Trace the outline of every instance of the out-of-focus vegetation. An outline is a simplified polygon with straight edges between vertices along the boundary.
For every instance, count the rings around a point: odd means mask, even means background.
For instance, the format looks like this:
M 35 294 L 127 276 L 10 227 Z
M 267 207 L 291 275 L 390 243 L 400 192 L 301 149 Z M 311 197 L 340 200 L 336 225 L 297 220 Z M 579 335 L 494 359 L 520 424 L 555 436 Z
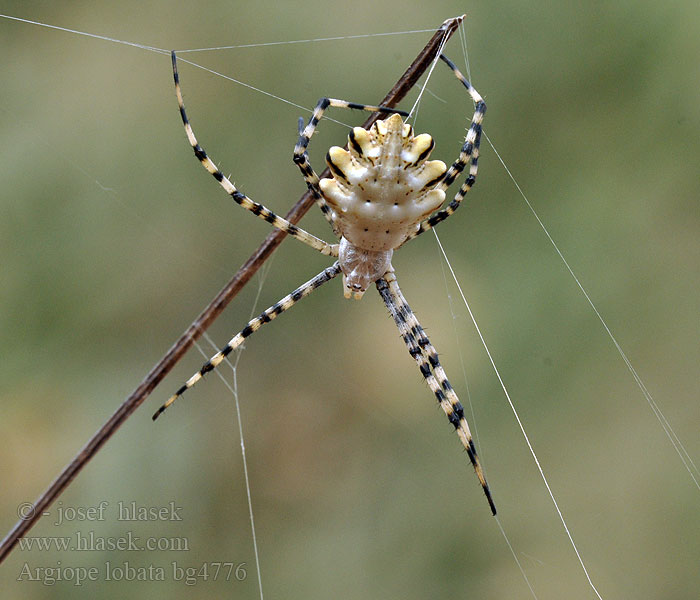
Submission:
M 267 233 L 267 227 L 234 205 L 193 159 L 179 121 L 167 55 L 0 19 L 0 253 L 1 412 L 0 425 L 0 531 L 10 530 L 20 503 L 33 500 L 132 389 Z M 303 3 L 198 2 L 176 7 L 169 3 L 5 2 L 3 13 L 167 49 L 247 44 L 430 28 L 464 11 L 473 82 L 489 104 L 484 129 L 524 190 L 697 464 L 698 460 L 698 214 L 700 146 L 699 17 L 696 2 L 506 3 L 386 3 L 380 17 L 372 2 L 330 2 L 321 8 Z M 337 281 L 323 288 L 248 341 L 237 372 L 265 593 L 269 598 L 527 598 L 529 593 L 454 436 L 374 293 L 359 303 L 344 301 Z M 484 143 L 478 181 L 462 209 L 438 231 L 594 580 L 604 597 L 666 600 L 697 597 L 700 495 L 605 332 L 490 148 Z M 258 598 L 254 557 L 233 397 L 213 375 L 153 425 L 150 413 L 203 362 L 193 351 L 89 465 L 32 535 L 85 537 L 187 538 L 189 551 L 16 551 L 0 568 L 2 598 Z M 438 349 L 451 379 L 467 405 L 466 372 L 482 454 L 503 525 L 539 598 L 593 598 L 454 285 L 446 287 L 437 244 L 430 233 L 402 248 L 393 261 L 405 293 Z M 180 74 L 191 120 L 203 146 L 248 195 L 283 213 L 305 188 L 291 157 L 300 109 L 183 64 Z M 375 103 L 414 57 L 430 33 L 192 53 L 183 57 L 308 108 L 322 95 Z M 329 264 L 326 259 L 288 239 L 272 262 L 255 305 L 259 279 L 242 294 L 209 332 L 217 344 L 225 342 L 247 319 Z M 421 104 L 415 129 L 433 133 L 437 143 L 433 158 L 455 158 L 472 105 L 449 71 L 439 64 Z M 198 580 L 192 587 L 178 580 L 172 562 L 180 569 L 218 562 L 247 563 L 246 581 Z M 54 567 L 96 567 L 98 580 L 82 584 L 18 581 L 25 569 Z M 180 506 L 182 521 L 119 521 L 118 502 L 143 506 Z M 312 160 L 320 171 L 327 146 L 343 143 L 348 129 L 327 121 L 311 145 Z M 133 568 L 163 567 L 166 581 L 117 582 L 106 575 L 126 562 Z M 90 508 L 106 501 L 104 519 L 55 524 L 59 508 Z M 305 226 L 328 239 L 332 236 L 319 214 L 309 214 Z M 445 52 L 465 64 L 457 37 Z M 363 117 L 337 111 L 332 117 L 353 125 Z

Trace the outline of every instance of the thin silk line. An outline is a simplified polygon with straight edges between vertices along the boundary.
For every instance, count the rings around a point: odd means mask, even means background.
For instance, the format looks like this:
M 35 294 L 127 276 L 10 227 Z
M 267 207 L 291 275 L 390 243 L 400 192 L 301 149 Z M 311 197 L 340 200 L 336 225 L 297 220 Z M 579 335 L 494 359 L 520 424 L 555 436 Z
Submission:
M 161 54 L 170 54 L 170 51 L 152 46 L 145 45 L 100 35 L 53 25 L 8 15 L 0 14 L 0 18 L 16 21 L 65 32 L 125 45 Z M 254 91 L 295 107 L 307 113 L 313 113 L 312 109 L 295 103 L 246 83 L 180 57 L 180 62 L 189 64 L 204 71 L 240 85 Z M 416 30 L 412 31 L 378 34 L 371 34 L 371 36 L 392 35 L 398 35 L 406 33 L 416 33 L 433 30 Z M 325 115 L 324 120 L 336 123 L 349 128 L 351 125 Z M 288 43 L 299 43 L 305 41 L 312 42 L 317 40 L 297 40 Z M 369 33 L 365 36 L 348 36 L 349 38 L 356 37 L 370 37 Z M 274 42 L 269 45 L 281 44 L 285 42 Z M 196 50 L 185 50 L 180 52 L 191 52 Z M 324 40 L 320 37 L 318 41 Z
M 462 349 L 456 327 L 453 330 L 457 343 L 458 352 L 465 385 L 466 395 L 470 410 L 471 415 L 470 426 L 480 455 L 483 468 L 487 471 L 487 462 L 485 459 L 486 454 L 481 447 L 474 408 L 471 396 Z M 534 598 L 538 598 L 530 582 L 498 517 L 498 515 L 495 515 L 496 522 L 521 574 Z M 456 314 L 449 287 L 444 261 L 440 259 L 440 263 L 446 290 L 450 312 L 454 322 L 456 318 Z
M 150 46 L 99 35 L 48 24 L 21 18 L 2 14 L 0 14 L 0 18 L 31 24 L 47 28 L 98 39 L 105 41 L 113 42 L 163 54 L 169 54 L 169 51 L 152 46 Z
M 179 53 L 211 51 L 230 49 L 250 48 L 281 45 L 308 43 L 331 41 L 345 40 L 376 37 L 412 34 L 430 32 L 434 31 L 434 29 L 422 29 L 420 30 L 414 30 L 368 34 L 364 34 L 307 39 L 269 42 L 222 46 L 178 50 Z
M 520 561 L 517 556 L 508 536 L 497 515 L 496 514 L 495 520 L 513 558 L 525 582 L 533 597 L 537 600 L 537 596 L 527 575 Z M 458 28 L 460 42 L 465 63 L 467 77 L 470 82 L 472 81 L 468 51 L 466 29 L 463 21 Z M 460 359 L 462 363 L 462 368 L 466 383 L 466 375 L 464 362 L 462 356 L 461 346 L 458 344 Z M 473 403 L 467 386 L 468 398 L 473 419 L 475 420 Z M 441 266 L 447 289 L 447 279 L 444 266 L 445 262 L 441 261 Z M 453 306 L 451 296 L 448 291 L 448 297 L 451 310 L 454 318 Z M 444 251 L 437 237 L 437 233 L 433 229 L 440 249 L 444 257 Z M 479 444 L 478 434 L 475 423 L 474 428 L 477 444 Z M 450 269 L 454 278 L 454 272 Z
M 470 65 L 469 56 L 467 46 L 467 41 L 466 30 L 463 22 L 461 22 L 458 29 L 459 33 L 459 37 L 462 48 L 463 54 L 465 60 L 465 64 L 468 81 L 472 82 L 471 72 Z
M 471 396 L 469 381 L 467 375 L 466 368 L 458 331 L 456 327 L 453 328 L 454 337 L 456 341 L 465 388 L 467 403 L 469 404 L 471 419 L 469 423 L 479 454 L 483 468 L 486 470 L 486 466 L 485 453 L 481 447 L 478 429 L 474 407 Z M 451 316 L 454 324 L 457 317 L 452 298 L 449 288 L 447 275 L 444 264 L 444 260 L 440 259 L 440 264 L 445 286 L 445 291 L 448 301 Z
M 268 42 L 202 48 L 186 49 L 179 50 L 180 53 L 212 51 L 230 49 L 246 48 L 293 44 L 309 43 L 377 37 L 415 34 L 435 31 L 431 29 L 420 29 L 392 32 L 384 32 L 369 34 L 363 34 L 296 40 Z M 168 55 L 170 51 L 158 47 L 145 45 L 109 37 L 40 22 L 4 14 L 0 14 L 0 18 L 16 21 L 74 34 L 126 45 Z
M 414 123 L 415 125 L 418 110 L 423 95 L 427 87 L 427 85 L 439 60 L 439 56 L 441 55 L 447 42 L 447 38 L 443 36 L 439 50 L 436 54 L 436 56 L 431 65 L 431 66 L 426 75 L 425 80 L 415 101 L 410 111 L 407 119 L 413 117 Z
M 235 83 L 254 91 L 272 98 L 281 102 L 285 103 L 308 113 L 312 113 L 314 109 L 310 109 L 304 106 L 285 99 L 281 97 L 236 79 L 193 62 L 186 59 L 178 58 L 178 62 L 182 62 L 203 70 L 209 73 Z M 330 121 L 348 128 L 352 126 L 324 115 L 324 121 Z
M 684 446 L 633 366 L 596 306 L 574 272 L 532 205 L 517 182 L 488 136 L 484 132 L 483 134 L 532 214 L 535 218 L 551 244 L 608 335 L 648 403 L 657 418 L 696 486 L 700 491 L 700 483 L 696 474 L 700 475 L 697 467 Z
M 258 584 L 260 595 L 260 599 L 263 600 L 263 593 L 260 562 L 254 516 L 252 502 L 251 490 L 246 453 L 237 383 L 237 368 L 226 359 L 233 372 L 233 386 L 229 383 L 220 370 L 215 370 L 218 376 L 234 397 L 243 465 L 250 522 Z M 210 337 L 204 331 L 204 335 L 211 344 L 214 345 Z M 199 344 L 195 342 L 199 350 L 205 357 L 207 356 L 201 348 Z M 240 358 L 240 351 L 238 355 Z
M 435 67 L 446 44 L 446 40 L 443 40 L 439 51 L 431 67 L 426 76 L 425 81 L 422 86 L 417 99 L 414 104 L 409 115 L 413 114 L 415 123 L 421 100 L 423 94 L 426 90 L 433 95 L 427 87 L 429 81 L 433 73 Z M 513 546 L 497 516 L 495 516 L 500 531 L 508 547 L 525 582 L 534 598 L 537 600 L 537 596 L 514 550 Z M 476 442 L 479 447 L 479 440 L 474 408 L 469 391 L 468 382 L 461 347 L 458 343 L 462 372 L 465 382 L 472 420 L 472 425 Z M 447 278 L 444 267 L 444 263 L 440 261 L 451 313 L 454 320 L 455 314 L 452 302 L 451 296 L 448 289 Z M 460 37 L 464 37 L 463 26 L 463 22 L 459 27 Z M 466 42 L 464 41 L 462 45 L 466 58 Z M 459 337 L 455 330 L 455 334 L 459 342 Z M 482 455 L 482 461 L 485 465 L 484 457 Z M 433 228 L 434 235 L 438 236 Z
M 460 285 L 455 273 L 436 232 L 433 227 L 433 232 L 443 256 L 450 271 L 464 303 L 495 373 L 497 377 L 524 438 L 541 476 L 568 538 L 588 581 L 590 586 L 600 600 L 602 600 L 602 597 L 594 585 L 557 502 L 532 445 L 509 393 L 502 378 L 475 318 L 473 313 Z
M 238 424 L 242 460 L 243 464 L 249 515 L 257 576 L 260 599 L 263 600 L 263 593 L 260 561 L 252 502 L 252 498 L 246 451 L 243 431 L 242 420 L 238 391 L 237 368 L 245 346 L 241 346 L 237 349 L 235 361 L 233 365 L 227 356 L 225 360 L 232 370 L 233 376 L 233 386 L 231 386 L 222 373 L 217 369 L 217 374 L 234 397 Z M 258 288 L 251 307 L 249 318 L 253 317 L 266 279 L 270 269 L 271 259 L 258 271 Z M 217 352 L 218 348 L 206 331 L 202 334 Z M 195 342 L 200 352 L 207 358 L 208 357 L 199 344 Z
M 535 592 L 513 548 L 497 514 L 494 517 L 501 532 L 516 563 L 533 597 L 537 600 L 539 599 Z

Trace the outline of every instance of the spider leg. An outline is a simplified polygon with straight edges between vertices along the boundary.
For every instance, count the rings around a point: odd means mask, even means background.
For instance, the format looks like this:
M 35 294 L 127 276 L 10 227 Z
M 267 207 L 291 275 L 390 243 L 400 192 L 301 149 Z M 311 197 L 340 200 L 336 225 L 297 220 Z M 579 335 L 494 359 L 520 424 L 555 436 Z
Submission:
M 341 235 L 330 208 L 325 201 L 319 188 L 319 178 L 310 163 L 307 150 L 308 145 L 324 112 L 330 107 L 361 110 L 372 112 L 397 113 L 407 117 L 407 112 L 387 107 L 359 104 L 325 97 L 319 100 L 307 125 L 303 127 L 303 118 L 299 118 L 299 138 L 294 149 L 293 160 L 298 166 L 320 209 L 338 237 Z
M 222 348 L 204 364 L 200 370 L 189 378 L 154 414 L 152 418 L 156 420 L 174 401 L 203 378 L 209 372 L 215 369 L 230 353 L 241 345 L 244 341 L 264 324 L 269 322 L 290 308 L 303 298 L 311 294 L 314 290 L 335 277 L 340 273 L 340 264 L 336 261 L 333 265 L 327 268 L 267 309 L 257 317 L 253 319 Z
M 174 80 L 177 99 L 183 124 L 190 144 L 194 150 L 194 154 L 204 167 L 219 183 L 235 202 L 258 217 L 266 221 L 276 228 L 288 234 L 325 255 L 337 256 L 337 245 L 332 245 L 309 233 L 286 220 L 264 206 L 252 200 L 236 188 L 233 184 L 216 166 L 199 144 L 196 138 L 186 113 L 179 81 L 176 56 L 174 50 L 171 54 Z
M 405 240 L 411 239 L 432 228 L 453 214 L 459 207 L 462 201 L 475 182 L 478 168 L 479 149 L 481 139 L 483 118 L 486 111 L 486 106 L 482 98 L 460 71 L 448 58 L 441 54 L 440 58 L 448 65 L 467 90 L 475 104 L 475 111 L 463 145 L 458 158 L 451 166 L 434 188 L 445 190 L 451 185 L 469 163 L 469 174 L 453 200 L 444 208 L 435 213 L 420 223 L 418 229 Z
M 399 287 L 394 272 L 390 271 L 376 282 L 377 288 L 398 328 L 411 356 L 415 359 L 426 382 L 435 395 L 441 407 L 454 427 L 470 459 L 485 494 L 493 515 L 497 513 L 488 484 L 485 478 L 462 406 L 439 361 L 438 355 L 404 297 Z

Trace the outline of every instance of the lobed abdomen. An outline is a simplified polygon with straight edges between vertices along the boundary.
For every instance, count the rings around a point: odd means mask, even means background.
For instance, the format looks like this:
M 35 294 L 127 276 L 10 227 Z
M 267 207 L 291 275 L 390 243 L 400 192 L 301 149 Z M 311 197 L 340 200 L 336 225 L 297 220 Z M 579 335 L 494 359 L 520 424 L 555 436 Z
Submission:
M 433 189 L 447 170 L 443 161 L 427 161 L 434 144 L 430 135 L 424 134 L 413 137 L 410 125 L 404 123 L 399 115 L 395 114 L 385 120 L 377 121 L 369 131 L 359 128 L 352 129 L 349 139 L 349 151 L 335 146 L 328 151 L 327 159 L 333 178 L 321 180 L 320 187 L 326 201 L 332 210 L 342 235 L 356 247 L 373 251 L 383 251 L 397 248 L 418 226 L 421 221 L 442 205 L 446 196 L 441 189 Z

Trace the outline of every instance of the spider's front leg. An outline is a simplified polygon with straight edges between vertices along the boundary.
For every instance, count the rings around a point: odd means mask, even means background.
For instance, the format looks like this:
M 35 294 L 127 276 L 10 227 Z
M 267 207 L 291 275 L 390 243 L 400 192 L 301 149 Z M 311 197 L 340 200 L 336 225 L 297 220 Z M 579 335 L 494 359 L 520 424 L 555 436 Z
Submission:
M 319 207 L 332 228 L 336 236 L 340 237 L 340 231 L 330 208 L 324 199 L 319 187 L 319 178 L 310 163 L 307 150 L 309 142 L 315 131 L 318 124 L 328 107 L 363 110 L 370 112 L 396 113 L 405 116 L 409 114 L 404 111 L 387 107 L 360 104 L 324 97 L 319 100 L 308 123 L 305 128 L 303 118 L 299 117 L 299 138 L 294 149 L 293 160 L 298 166 Z M 352 141 L 352 130 L 350 136 Z
M 257 317 L 253 319 L 222 348 L 203 365 L 200 370 L 190 377 L 154 414 L 152 418 L 156 420 L 173 402 L 202 379 L 206 374 L 214 370 L 231 352 L 237 348 L 251 335 L 261 327 L 295 305 L 298 301 L 307 296 L 319 287 L 337 276 L 341 271 L 338 261 L 333 264 L 267 309 Z
M 403 296 L 392 270 L 376 282 L 377 288 L 398 328 L 411 356 L 415 359 L 426 382 L 435 395 L 441 407 L 454 427 L 470 459 L 485 494 L 493 515 L 496 515 L 496 508 L 487 482 L 485 478 L 462 406 L 439 361 L 437 352 L 428 339 L 422 327 Z

